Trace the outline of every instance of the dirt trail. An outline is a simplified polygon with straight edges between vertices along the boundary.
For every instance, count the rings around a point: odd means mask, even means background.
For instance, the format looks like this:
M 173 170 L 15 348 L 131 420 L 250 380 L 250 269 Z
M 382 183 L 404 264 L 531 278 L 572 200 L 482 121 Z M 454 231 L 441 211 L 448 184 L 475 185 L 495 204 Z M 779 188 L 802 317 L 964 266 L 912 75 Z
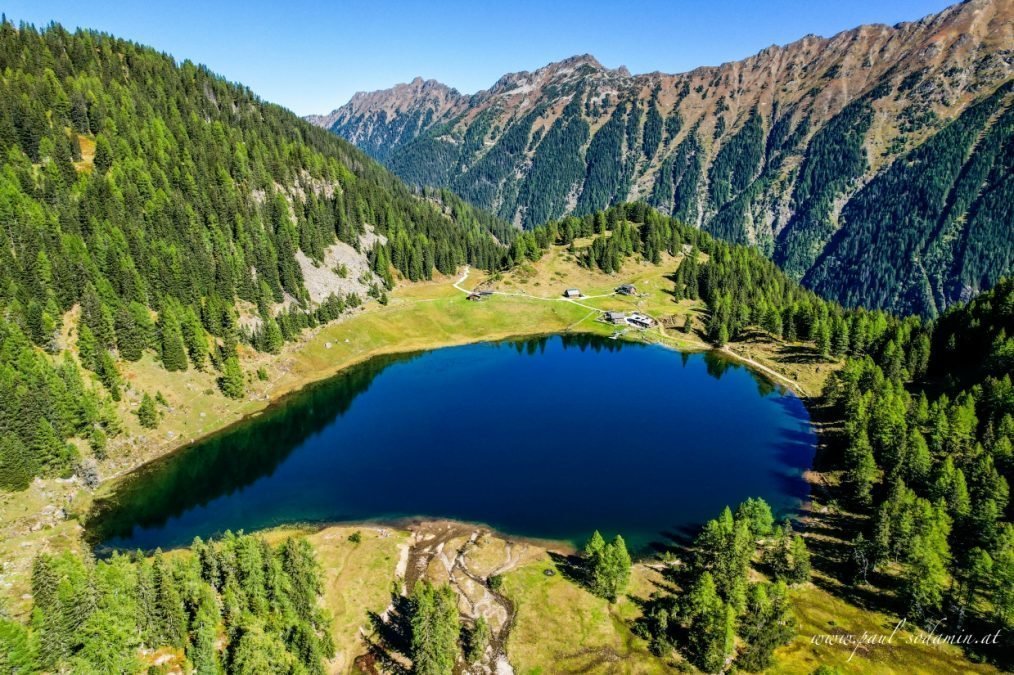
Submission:
M 727 344 L 718 349 L 726 354 L 772 377 L 779 382 L 787 386 L 791 390 L 805 397 L 809 396 L 798 383 L 779 372 L 749 357 L 734 350 Z M 522 292 L 511 292 L 491 291 L 495 295 L 517 297 L 553 302 L 558 301 L 569 302 L 585 308 L 591 310 L 591 314 L 580 319 L 567 328 L 572 328 L 581 323 L 594 314 L 604 314 L 605 310 L 581 303 L 574 299 L 562 297 L 556 298 L 548 298 L 532 295 Z M 717 348 L 713 345 L 687 336 L 682 336 L 678 341 L 698 348 L 710 350 Z M 471 291 L 460 286 L 469 278 L 470 266 L 465 266 L 463 274 L 452 286 L 456 289 L 468 295 Z M 667 339 L 672 339 L 664 330 L 656 317 L 652 317 L 656 322 L 659 335 Z M 610 293 L 594 296 L 584 296 L 583 299 L 590 299 L 608 297 L 617 294 Z
M 548 302 L 568 302 L 600 314 L 605 311 L 593 306 L 584 304 L 572 298 L 564 297 L 545 297 L 533 295 L 523 292 L 489 291 L 494 295 L 509 297 L 517 297 Z M 471 294 L 473 292 L 460 286 L 467 280 L 470 272 L 470 266 L 465 266 L 464 273 L 457 281 L 452 284 L 455 289 L 467 294 Z M 581 296 L 581 299 L 592 299 L 615 296 L 616 292 L 589 296 Z

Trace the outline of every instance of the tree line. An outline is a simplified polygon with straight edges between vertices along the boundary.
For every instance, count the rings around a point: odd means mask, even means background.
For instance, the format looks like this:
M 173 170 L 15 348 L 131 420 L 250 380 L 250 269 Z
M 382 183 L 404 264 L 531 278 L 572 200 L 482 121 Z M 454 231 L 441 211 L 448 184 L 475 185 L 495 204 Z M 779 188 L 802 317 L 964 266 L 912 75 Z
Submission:
M 924 377 L 874 357 L 852 359 L 829 379 L 823 396 L 843 421 L 839 462 L 846 497 L 854 508 L 869 515 L 866 528 L 854 538 L 848 563 L 852 583 L 883 585 L 884 579 L 897 578 L 899 599 L 908 613 L 919 618 L 946 618 L 959 627 L 976 619 L 1009 630 L 1014 624 L 1014 527 L 1011 523 L 1010 482 L 1014 468 L 1014 386 L 1011 381 L 1010 342 L 1002 326 L 1013 320 L 1014 285 L 1006 281 L 962 307 L 956 307 L 931 326 L 933 351 Z M 985 338 L 989 346 L 974 352 L 959 349 L 958 344 L 971 345 Z

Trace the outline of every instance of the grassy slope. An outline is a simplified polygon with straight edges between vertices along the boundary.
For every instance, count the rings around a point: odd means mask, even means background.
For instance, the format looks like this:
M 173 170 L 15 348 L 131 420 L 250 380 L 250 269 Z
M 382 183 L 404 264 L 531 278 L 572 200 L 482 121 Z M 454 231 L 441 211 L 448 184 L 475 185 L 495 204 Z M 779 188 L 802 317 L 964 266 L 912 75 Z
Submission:
M 508 646 L 511 661 L 519 675 L 529 675 L 568 672 L 593 673 L 659 673 L 672 672 L 666 663 L 649 652 L 645 641 L 632 634 L 630 622 L 639 615 L 639 607 L 628 597 L 622 598 L 614 605 L 592 595 L 582 588 L 558 574 L 546 577 L 544 571 L 553 567 L 551 561 L 543 559 L 520 568 L 505 577 L 504 590 L 516 604 L 518 613 Z M 632 576 L 630 595 L 644 597 L 650 594 L 652 570 L 637 565 Z
M 539 545 L 528 542 L 529 552 L 523 555 L 524 562 L 504 576 L 504 592 L 516 605 L 517 615 L 508 645 L 509 657 L 518 675 L 558 673 L 672 673 L 680 664 L 650 655 L 646 643 L 631 632 L 630 625 L 639 612 L 637 601 L 657 590 L 658 573 L 643 565 L 635 565 L 628 594 L 613 606 L 559 575 L 545 576 L 545 570 L 553 567 L 548 557 L 537 550 Z M 849 661 L 850 650 L 844 647 L 812 645 L 810 635 L 840 631 L 852 633 L 891 633 L 897 620 L 880 613 L 861 609 L 810 583 L 791 592 L 800 635 L 788 646 L 777 651 L 777 665 L 771 672 L 809 674 L 820 664 L 832 665 L 844 673 L 990 673 L 996 670 L 969 662 L 957 647 L 912 645 L 900 633 L 893 648 L 879 647 L 861 650 Z M 334 635 L 339 654 L 332 664 L 332 672 L 349 673 L 354 658 L 363 651 L 362 633 L 371 633 L 368 612 L 381 612 L 388 605 L 401 547 L 408 545 L 406 531 L 365 527 L 335 526 L 308 533 L 326 573 L 324 603 L 335 618 Z M 488 552 L 493 560 L 502 550 L 504 540 L 493 535 L 473 557 Z M 265 533 L 273 543 L 300 531 L 293 528 L 282 528 Z M 433 561 L 429 575 L 435 581 L 446 581 L 440 563 Z M 354 544 L 347 540 L 352 531 L 361 531 L 362 543 Z
M 792 590 L 793 606 L 798 624 L 798 635 L 794 641 L 776 652 L 777 665 L 771 672 L 784 673 L 811 673 L 818 665 L 825 664 L 836 668 L 842 673 L 875 673 L 879 675 L 910 675 L 940 673 L 998 673 L 996 669 L 988 665 L 974 664 L 965 657 L 959 647 L 948 645 L 931 645 L 911 643 L 907 640 L 914 634 L 906 630 L 899 631 L 891 645 L 872 645 L 858 649 L 853 657 L 850 648 L 838 645 L 818 645 L 810 643 L 813 635 L 844 633 L 860 636 L 865 632 L 874 635 L 890 635 L 897 625 L 898 619 L 876 611 L 860 608 L 812 584 Z

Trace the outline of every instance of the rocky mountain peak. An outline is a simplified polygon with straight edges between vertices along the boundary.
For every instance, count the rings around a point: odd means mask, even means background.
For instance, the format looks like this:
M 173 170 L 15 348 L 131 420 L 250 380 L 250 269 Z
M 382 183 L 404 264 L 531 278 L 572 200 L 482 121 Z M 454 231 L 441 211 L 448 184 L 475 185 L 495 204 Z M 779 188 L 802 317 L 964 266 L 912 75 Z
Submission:
M 783 46 L 770 46 L 747 58 L 677 74 L 655 73 L 631 75 L 625 67 L 609 69 L 589 54 L 575 55 L 536 69 L 505 74 L 489 89 L 465 97 L 439 84 L 420 80 L 384 91 L 358 95 L 331 116 L 314 120 L 362 147 L 409 182 L 451 188 L 474 203 L 526 228 L 568 213 L 585 213 L 622 201 L 640 200 L 724 237 L 764 246 L 792 275 L 814 279 L 844 275 L 836 232 L 850 217 L 859 224 L 858 206 L 849 206 L 858 191 L 945 130 L 969 110 L 1009 84 L 1014 73 L 1014 0 L 967 0 L 931 16 L 894 25 L 867 24 L 826 37 L 810 34 Z M 947 270 L 965 264 L 961 285 L 977 286 L 990 262 L 951 259 L 973 249 L 961 239 L 965 220 L 951 231 L 938 222 L 927 231 L 939 241 L 918 250 L 938 267 L 883 283 L 884 297 L 860 300 L 923 311 L 948 304 L 958 283 Z M 966 152 L 975 155 L 974 139 L 990 133 L 997 118 L 1014 105 L 1014 93 L 992 99 L 993 112 L 975 117 Z

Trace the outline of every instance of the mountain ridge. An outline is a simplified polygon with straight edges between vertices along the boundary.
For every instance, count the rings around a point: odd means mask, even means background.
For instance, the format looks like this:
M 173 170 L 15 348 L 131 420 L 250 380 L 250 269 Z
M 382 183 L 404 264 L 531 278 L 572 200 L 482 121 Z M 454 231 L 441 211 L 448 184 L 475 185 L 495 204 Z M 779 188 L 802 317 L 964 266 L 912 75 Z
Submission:
M 970 0 L 916 21 L 858 26 L 827 38 L 809 35 L 783 46 L 770 46 L 743 60 L 696 68 L 681 74 L 651 73 L 632 75 L 624 68 L 608 69 L 587 53 L 535 69 L 506 74 L 489 88 L 467 96 L 430 80 L 355 96 L 349 103 L 314 121 L 356 144 L 410 183 L 451 188 L 473 203 L 525 228 L 570 213 L 583 214 L 617 202 L 640 200 L 726 238 L 760 246 L 797 279 L 817 278 L 818 259 L 837 261 L 833 240 L 842 227 L 841 210 L 870 181 L 1010 80 L 1014 68 L 1014 10 L 1011 0 Z M 825 284 L 837 299 L 933 315 L 952 302 L 991 285 L 1005 269 L 953 271 L 968 266 L 956 258 L 925 279 L 904 279 L 886 298 Z M 809 176 L 800 191 L 799 176 Z

